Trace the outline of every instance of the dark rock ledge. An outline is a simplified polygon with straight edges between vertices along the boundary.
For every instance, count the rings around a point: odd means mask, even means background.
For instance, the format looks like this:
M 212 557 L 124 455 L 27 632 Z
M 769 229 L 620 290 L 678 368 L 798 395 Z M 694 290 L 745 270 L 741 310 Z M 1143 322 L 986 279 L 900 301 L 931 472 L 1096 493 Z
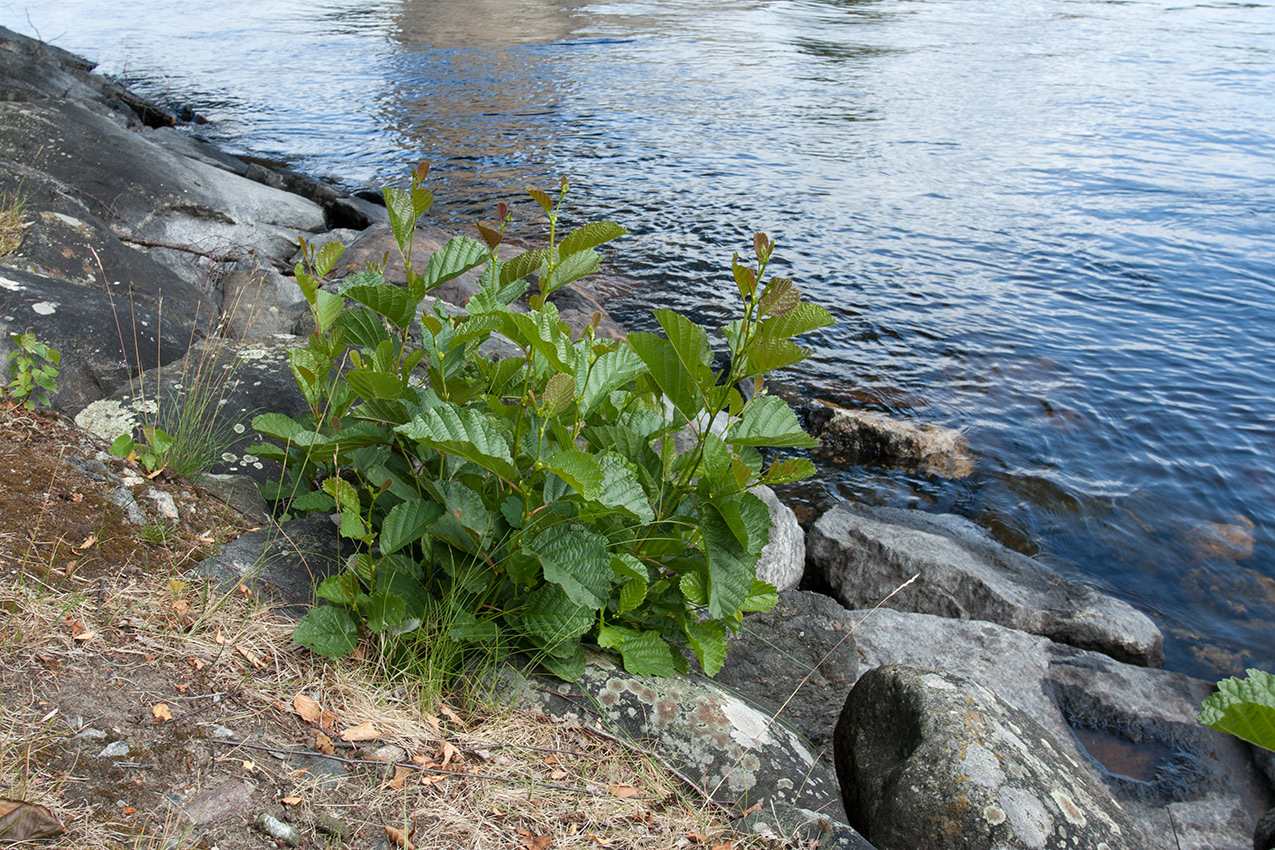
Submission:
M 599 724 L 643 741 L 725 804 L 750 809 L 754 829 L 831 847 L 890 848 L 1243 848 L 1271 798 L 1270 784 L 1240 743 L 1197 726 L 1193 713 L 1209 685 L 1162 670 L 1162 638 L 1144 614 L 1004 549 L 961 519 L 839 505 L 817 522 L 804 543 L 790 511 L 771 501 L 785 541 L 765 575 L 792 588 L 807 565 L 838 597 L 787 591 L 774 611 L 750 616 L 718 680 L 644 680 L 626 675 L 603 657 L 572 687 L 509 673 L 513 697 L 562 719 Z M 229 156 L 174 127 L 178 116 L 99 76 L 80 58 L 0 28 L 0 192 L 25 194 L 29 223 L 18 251 L 0 260 L 0 357 L 8 353 L 8 333 L 30 329 L 65 355 L 57 405 L 105 440 L 124 432 L 154 399 L 184 392 L 191 370 L 231 371 L 226 404 L 237 437 L 208 486 L 226 489 L 246 512 L 261 513 L 243 476 L 266 477 L 270 470 L 246 451 L 251 416 L 266 409 L 298 412 L 302 403 L 284 363 L 287 347 L 300 344 L 307 312 L 289 270 L 299 236 L 347 242 L 350 260 L 385 253 L 384 211 L 304 175 Z M 340 540 L 322 519 L 245 534 L 202 568 L 217 580 L 250 581 L 288 605 L 307 602 L 313 581 L 340 563 Z M 959 433 L 901 425 L 877 416 L 824 408 L 809 418 L 828 462 L 905 464 L 933 474 L 962 478 L 976 459 Z M 601 303 L 583 288 L 559 305 L 568 320 L 585 321 Z M 918 579 L 881 611 L 864 610 L 916 573 Z M 419 236 L 422 258 L 447 236 L 425 228 Z M 462 279 L 446 295 L 462 306 L 475 282 Z

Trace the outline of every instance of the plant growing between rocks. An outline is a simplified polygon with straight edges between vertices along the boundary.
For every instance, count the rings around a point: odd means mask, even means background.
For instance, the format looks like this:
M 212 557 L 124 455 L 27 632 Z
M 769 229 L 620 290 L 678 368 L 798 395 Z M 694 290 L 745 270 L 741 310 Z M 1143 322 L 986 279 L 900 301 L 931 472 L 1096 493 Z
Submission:
M 28 410 L 34 410 L 38 404 L 47 407 L 51 405 L 51 396 L 57 392 L 57 379 L 61 357 L 59 351 L 38 341 L 34 333 L 29 331 L 21 334 L 11 334 L 10 339 L 14 349 L 9 355 L 8 369 L 10 380 L 4 389 L 13 401 L 19 403 Z
M 253 420 L 257 431 L 274 442 L 255 445 L 253 454 L 283 463 L 287 479 L 264 490 L 291 514 L 338 512 L 341 535 L 358 545 L 342 573 L 323 581 L 316 593 L 333 604 L 314 608 L 297 624 L 294 639 L 323 656 L 352 652 L 363 629 L 384 637 L 411 634 L 451 644 L 459 657 L 470 647 L 498 645 L 531 652 L 554 674 L 573 679 L 584 670 L 583 640 L 618 652 L 631 673 L 667 675 L 688 668 L 679 647 L 688 646 L 710 676 L 723 664 L 728 632 L 738 629 L 744 612 L 772 607 L 776 590 L 754 577 L 756 559 L 769 538 L 769 510 L 748 488 L 798 480 L 814 472 L 809 459 L 789 457 L 764 463 L 762 449 L 814 447 L 785 401 L 764 392 L 763 376 L 808 356 L 791 338 L 832 323 L 826 309 L 804 302 L 789 278 L 764 279 L 775 245 L 764 233 L 754 237 L 755 264 L 732 261 L 741 315 L 723 328 L 731 364 L 715 373 L 709 332 L 673 310 L 654 311 L 663 334 L 631 333 L 622 341 L 596 338 L 597 320 L 575 337 L 548 297 L 600 268 L 598 247 L 626 233 L 613 221 L 592 222 L 561 235 L 557 224 L 569 187 L 564 180 L 556 196 L 528 190 L 548 221 L 548 244 L 503 261 L 496 255 L 512 216 L 501 203 L 497 222 L 478 225 L 482 240 L 454 237 L 418 269 L 411 255 L 415 222 L 433 203 L 422 164 L 406 189 L 384 189 L 391 226 L 408 273 L 406 287 L 391 286 L 376 267 L 349 276 L 332 292 L 323 282 L 343 250 L 334 242 L 307 253 L 295 273 L 319 329 L 288 360 L 311 411 L 297 418 L 270 412 Z M 485 267 L 480 288 L 463 313 L 425 302 L 430 290 L 477 267 Z M 492 360 L 478 350 L 490 338 L 502 339 L 517 354 Z M 672 436 L 684 428 L 694 437 L 690 451 L 675 452 Z M 535 277 L 526 312 L 514 307 Z M 754 389 L 748 401 L 737 387 L 745 381 Z

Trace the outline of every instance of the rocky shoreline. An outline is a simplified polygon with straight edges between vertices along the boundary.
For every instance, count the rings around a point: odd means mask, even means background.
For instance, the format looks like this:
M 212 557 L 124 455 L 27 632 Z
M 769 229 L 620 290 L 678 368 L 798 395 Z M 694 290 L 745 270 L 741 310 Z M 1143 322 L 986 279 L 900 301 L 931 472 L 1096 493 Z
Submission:
M 783 591 L 777 609 L 749 617 L 717 681 L 635 679 L 600 657 L 578 685 L 526 681 L 510 672 L 511 699 L 560 717 L 596 713 L 636 739 L 648 741 L 681 772 L 725 803 L 749 810 L 756 826 L 845 848 L 1248 848 L 1254 824 L 1273 803 L 1271 762 L 1257 760 L 1247 746 L 1194 723 L 1209 684 L 1163 670 L 1163 637 L 1148 617 L 1125 604 L 1002 547 L 975 525 L 956 517 L 838 504 L 803 533 L 791 511 L 772 499 L 773 539 L 758 573 Z M 233 368 L 225 408 L 240 427 L 267 409 L 296 415 L 306 408 L 283 359 L 308 331 L 302 293 L 289 275 L 300 234 L 310 241 L 341 240 L 351 267 L 389 251 L 391 240 L 383 209 L 300 174 L 237 159 L 176 129 L 177 116 L 92 73 L 89 62 L 0 28 L 0 195 L 25 197 L 27 226 L 17 251 L 0 259 L 0 354 L 7 355 L 9 334 L 29 330 L 64 354 L 56 405 L 107 441 L 136 424 L 139 404 L 185 394 L 193 370 Z M 974 460 L 959 434 L 895 423 L 874 414 L 814 406 L 808 420 L 828 461 L 903 463 L 949 478 L 968 475 Z M 289 605 L 309 602 L 316 574 L 339 561 L 339 541 L 331 524 L 302 519 L 289 523 L 286 548 L 265 529 L 236 539 L 202 569 L 213 578 L 253 581 Z M 267 519 L 249 479 L 268 480 L 276 472 L 248 453 L 252 429 L 236 427 L 210 485 L 228 488 L 244 511 Z M 590 290 L 578 288 L 559 296 L 563 320 L 583 325 L 603 305 Z M 417 258 L 436 250 L 448 235 L 424 228 L 417 236 Z M 476 283 L 459 279 L 441 297 L 462 307 Z M 806 573 L 837 598 L 796 590 Z M 123 491 L 119 504 L 150 508 L 144 492 Z

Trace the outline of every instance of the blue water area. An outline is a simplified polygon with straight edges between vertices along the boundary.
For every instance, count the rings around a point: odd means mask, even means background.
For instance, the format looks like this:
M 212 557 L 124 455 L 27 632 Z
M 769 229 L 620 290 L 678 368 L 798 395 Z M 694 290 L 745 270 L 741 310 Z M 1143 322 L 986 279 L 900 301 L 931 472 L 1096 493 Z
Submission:
M 1083 0 L 661 0 L 592 3 L 419 0 L 186 4 L 141 0 L 105 18 L 88 0 L 0 3 L 0 22 L 86 55 L 155 97 L 191 104 L 213 121 L 198 129 L 235 149 L 279 158 L 353 186 L 400 179 L 418 159 L 433 162 L 443 219 L 464 225 L 526 186 L 572 178 L 578 215 L 615 218 L 633 232 L 611 252 L 611 263 L 640 282 L 608 304 L 630 326 L 647 327 L 650 306 L 672 306 L 713 322 L 731 315 L 730 258 L 758 228 L 778 236 L 785 270 L 839 322 L 807 340 L 815 355 L 785 379 L 806 394 L 964 430 L 977 456 L 977 473 L 959 482 L 867 468 L 825 469 L 817 484 L 793 494 L 812 512 L 840 497 L 964 514 L 1012 544 L 1148 610 L 1169 634 L 1169 667 L 1208 677 L 1275 665 L 1275 239 L 1275 9 L 1270 4 Z

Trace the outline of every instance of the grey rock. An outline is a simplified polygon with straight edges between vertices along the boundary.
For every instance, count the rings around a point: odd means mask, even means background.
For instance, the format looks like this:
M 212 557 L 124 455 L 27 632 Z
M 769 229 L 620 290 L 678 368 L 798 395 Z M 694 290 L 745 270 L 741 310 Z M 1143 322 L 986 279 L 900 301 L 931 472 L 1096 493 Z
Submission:
M 586 672 L 576 684 L 536 678 L 534 687 L 522 687 L 519 701 L 523 707 L 539 708 L 555 719 L 577 719 L 597 713 L 602 724 L 627 738 L 645 742 L 710 797 L 741 810 L 758 801 L 765 805 L 772 800 L 826 813 L 831 818 L 842 822 L 839 795 L 831 766 L 817 756 L 795 731 L 708 680 L 682 676 L 663 678 L 633 676 L 620 669 L 607 656 L 590 656 Z
M 805 536 L 792 509 L 782 503 L 772 489 L 761 484 L 751 491 L 766 503 L 769 511 L 771 523 L 769 542 L 763 549 L 755 568 L 757 578 L 772 584 L 779 591 L 791 590 L 800 584 L 805 568 L 806 551 Z
M 81 730 L 74 735 L 73 740 L 84 740 L 89 741 L 104 740 L 106 736 L 105 732 L 95 728 L 89 727 Z
M 308 309 L 300 290 L 293 279 L 285 278 L 271 267 L 251 262 L 241 262 L 222 279 L 222 324 L 224 337 L 237 340 L 271 340 L 280 335 L 291 335 L 299 319 Z
M 344 839 L 350 831 L 342 820 L 326 812 L 321 812 L 316 816 L 314 825 L 316 830 L 324 834 L 340 840 Z
M 118 740 L 109 744 L 98 753 L 98 758 L 120 758 L 129 755 L 130 751 L 129 745 L 124 740 Z
M 926 473 L 953 479 L 966 478 L 974 472 L 975 463 L 966 440 L 958 431 L 933 425 L 916 425 L 899 421 L 880 413 L 862 410 L 849 410 L 825 405 L 815 406 L 809 417 L 812 434 L 820 440 L 820 446 L 812 452 L 817 456 L 839 464 L 914 468 Z
M 176 521 L 181 518 L 175 501 L 171 494 L 154 488 L 148 488 L 146 495 L 154 503 L 156 511 L 160 518 L 169 521 Z
M 1117 662 L 1104 654 L 1082 650 L 984 621 L 963 621 L 881 608 L 875 611 L 846 611 L 845 620 L 856 625 L 854 635 L 863 668 L 897 664 L 936 668 L 977 681 L 1027 713 L 1110 790 L 1155 846 L 1186 850 L 1245 850 L 1253 823 L 1273 800 L 1268 783 L 1254 764 L 1250 748 L 1234 738 L 1201 726 L 1194 717 L 1212 685 L 1180 674 Z
M 194 484 L 226 503 L 242 517 L 254 523 L 264 523 L 270 519 L 270 510 L 255 480 L 248 475 L 231 473 L 222 474 L 206 473 L 195 477 Z
M 1131 606 L 1079 582 L 1063 578 L 1044 565 L 1012 551 L 981 534 L 977 527 L 956 517 L 935 518 L 920 512 L 840 503 L 818 519 L 807 539 L 808 558 L 847 608 L 872 607 L 916 575 L 916 580 L 883 603 L 888 607 L 955 618 L 988 620 L 1082 648 L 1104 652 L 1119 660 L 1149 666 L 1163 666 L 1163 635 L 1149 618 Z
M 875 850 L 870 843 L 851 826 L 810 810 L 772 801 L 767 805 L 746 815 L 740 823 L 740 831 L 755 835 L 786 847 L 810 847 L 822 850 Z
M 732 640 L 724 665 L 713 679 L 771 715 L 781 711 L 781 717 L 806 738 L 816 750 L 830 748 L 833 724 L 858 673 L 859 663 L 852 631 L 853 626 L 836 600 L 816 593 L 795 590 L 781 593 L 777 605 L 769 611 L 745 615 L 740 634 Z
M 223 546 L 218 553 L 201 563 L 195 572 L 197 576 L 214 580 L 222 587 L 236 587 L 240 582 L 265 593 L 283 605 L 279 612 L 296 617 L 304 615 L 314 598 L 314 589 L 323 579 L 340 571 L 345 557 L 354 552 L 353 545 L 339 537 L 336 526 L 326 516 L 292 520 L 245 534 Z
M 1253 850 L 1275 850 L 1275 807 L 1267 811 L 1259 821 L 1254 831 L 1253 842 Z
M 195 825 L 205 825 L 239 815 L 248 809 L 251 804 L 251 796 L 255 788 L 254 784 L 241 780 L 229 779 L 217 783 L 205 789 L 193 793 L 178 802 L 178 808 L 183 816 Z
M 137 368 L 147 369 L 182 358 L 189 342 L 189 334 L 178 321 L 164 326 L 158 314 L 138 305 L 120 329 L 127 329 L 124 339 L 112 320 L 111 298 L 104 292 L 0 264 L 0 360 L 5 360 L 12 349 L 8 334 L 32 331 L 39 340 L 61 352 L 58 392 L 53 398 L 56 407 L 77 409 L 102 398 L 121 385 L 126 385 Z
M 123 511 L 126 519 L 135 525 L 143 525 L 148 521 L 132 492 L 126 486 L 120 486 L 113 489 L 108 495 L 108 499 Z
M 307 753 L 290 753 L 285 757 L 290 770 L 304 770 L 312 777 L 317 778 L 322 786 L 326 788 L 335 788 L 348 778 L 349 772 L 345 763 L 337 759 L 317 754 Z
M 954 675 L 905 666 L 886 666 L 867 671 L 849 695 L 836 728 L 836 766 L 851 824 L 882 850 L 994 847 L 1009 850 L 1071 850 L 1076 847 L 1137 850 L 1148 846 L 1139 828 L 1096 780 L 1039 723 L 981 685 Z
M 283 258 L 292 255 L 297 232 L 322 230 L 326 225 L 323 209 L 309 200 L 259 184 L 187 156 L 175 155 L 147 138 L 69 101 L 35 103 L 0 103 L 0 157 L 29 163 L 82 192 L 92 212 L 133 237 L 197 247 L 210 252 L 243 251 Z
M 254 822 L 254 826 L 265 835 L 292 847 L 300 846 L 302 835 L 296 828 L 277 819 L 267 813 L 262 812 Z

